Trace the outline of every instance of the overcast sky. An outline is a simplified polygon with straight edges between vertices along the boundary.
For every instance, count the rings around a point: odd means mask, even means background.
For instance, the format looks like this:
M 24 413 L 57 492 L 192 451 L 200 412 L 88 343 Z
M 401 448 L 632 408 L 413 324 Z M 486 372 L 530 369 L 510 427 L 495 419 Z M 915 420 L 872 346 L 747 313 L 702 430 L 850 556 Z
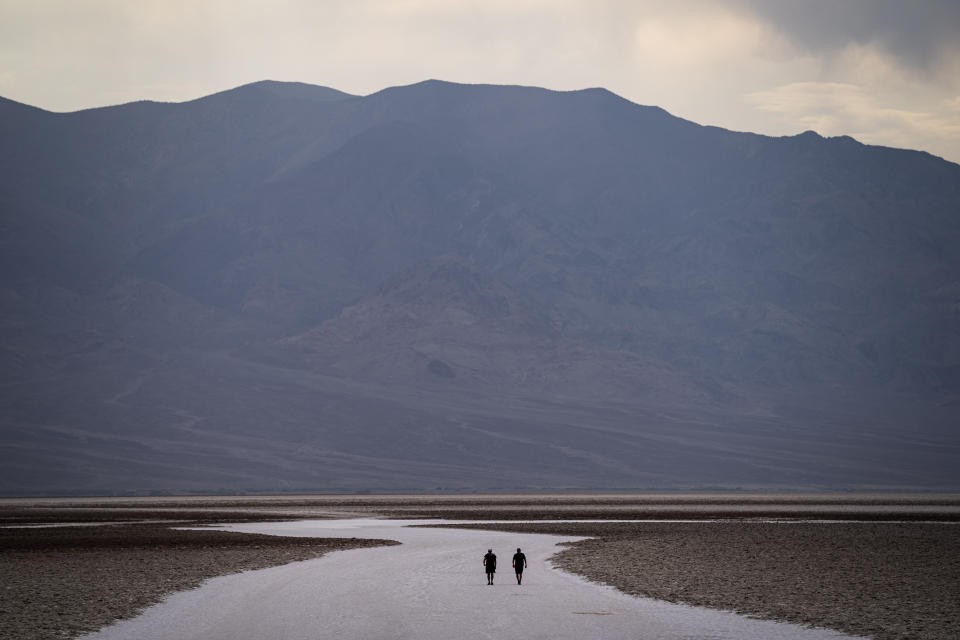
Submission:
M 260 79 L 293 80 L 329 86 L 358 95 L 430 78 L 461 82 L 536 85 L 559 90 L 603 86 L 637 103 L 661 106 L 676 115 L 705 124 L 778 135 L 813 129 L 824 135 L 848 134 L 868 143 L 923 149 L 960 163 L 960 0 L 746 0 L 653 2 L 646 0 L 353 0 L 342 2 L 318 0 L 0 0 L 0 95 L 54 111 L 66 111 L 143 99 L 182 101 Z

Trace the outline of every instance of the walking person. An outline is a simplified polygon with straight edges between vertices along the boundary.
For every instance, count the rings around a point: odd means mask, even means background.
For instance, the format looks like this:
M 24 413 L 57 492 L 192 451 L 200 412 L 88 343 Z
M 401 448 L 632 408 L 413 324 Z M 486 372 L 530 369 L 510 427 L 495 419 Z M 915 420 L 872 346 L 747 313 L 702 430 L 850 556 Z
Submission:
M 517 552 L 514 554 L 512 564 L 515 570 L 518 585 L 522 584 L 522 573 L 527 564 L 526 557 L 522 552 L 520 548 L 517 548 Z
M 496 556 L 490 548 L 484 556 L 483 561 L 489 586 L 494 584 L 494 576 L 496 568 Z

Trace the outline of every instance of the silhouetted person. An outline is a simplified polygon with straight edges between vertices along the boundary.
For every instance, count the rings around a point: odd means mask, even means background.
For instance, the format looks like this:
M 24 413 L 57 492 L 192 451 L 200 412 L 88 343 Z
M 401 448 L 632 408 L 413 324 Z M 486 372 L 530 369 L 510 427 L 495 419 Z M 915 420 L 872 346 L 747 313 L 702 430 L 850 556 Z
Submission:
M 517 552 L 513 556 L 512 564 L 515 570 L 518 585 L 522 583 L 522 574 L 527 563 L 525 554 L 522 553 L 520 548 L 517 548 Z
M 488 549 L 488 552 L 483 556 L 483 561 L 488 581 L 488 585 L 493 585 L 495 571 L 496 569 L 496 556 L 492 551 L 492 549 Z

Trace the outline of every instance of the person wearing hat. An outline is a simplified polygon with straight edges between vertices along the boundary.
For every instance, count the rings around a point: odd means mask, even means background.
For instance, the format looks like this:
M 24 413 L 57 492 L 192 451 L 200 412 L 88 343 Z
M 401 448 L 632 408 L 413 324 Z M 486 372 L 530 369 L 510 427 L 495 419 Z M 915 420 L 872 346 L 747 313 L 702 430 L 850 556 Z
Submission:
M 496 568 L 496 556 L 490 548 L 484 556 L 483 561 L 488 581 L 488 585 L 493 585 L 494 576 Z
M 522 581 L 522 573 L 527 564 L 526 557 L 522 552 L 520 548 L 517 548 L 517 552 L 513 557 L 512 564 L 515 570 L 518 585 L 520 585 Z

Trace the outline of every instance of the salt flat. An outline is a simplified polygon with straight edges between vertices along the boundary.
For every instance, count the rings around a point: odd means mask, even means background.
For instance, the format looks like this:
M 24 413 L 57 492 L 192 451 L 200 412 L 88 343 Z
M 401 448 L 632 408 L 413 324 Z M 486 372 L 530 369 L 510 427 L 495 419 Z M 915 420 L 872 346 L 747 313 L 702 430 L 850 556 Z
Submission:
M 475 530 L 411 528 L 406 524 L 436 522 L 359 519 L 235 524 L 219 527 L 223 530 L 296 536 L 388 538 L 403 542 L 403 546 L 342 551 L 314 560 L 212 579 L 199 589 L 178 593 L 134 619 L 123 621 L 84 637 L 88 640 L 280 639 L 284 640 L 422 638 L 582 638 L 666 640 L 819 640 L 853 638 L 836 632 L 747 618 L 735 614 L 633 597 L 552 568 L 548 561 L 559 543 L 577 538 Z M 487 548 L 493 548 L 500 560 L 495 586 L 487 586 L 481 559 Z M 522 586 L 516 585 L 509 559 L 517 547 L 522 547 L 529 561 Z

